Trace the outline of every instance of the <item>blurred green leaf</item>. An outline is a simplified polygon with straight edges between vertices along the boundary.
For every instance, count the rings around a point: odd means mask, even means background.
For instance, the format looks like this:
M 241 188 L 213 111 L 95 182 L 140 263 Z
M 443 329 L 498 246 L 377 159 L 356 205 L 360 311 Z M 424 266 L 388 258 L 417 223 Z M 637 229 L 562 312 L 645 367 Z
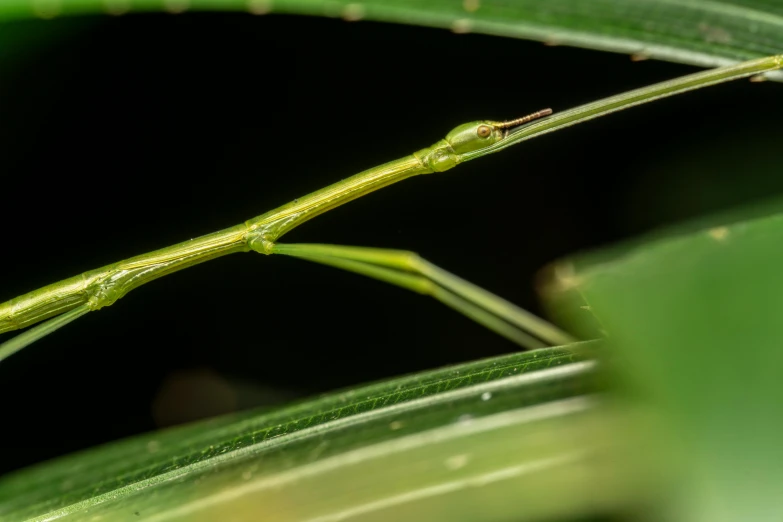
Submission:
M 582 331 L 603 330 L 611 341 L 614 365 L 627 393 L 641 399 L 640 405 L 651 406 L 670 432 L 671 452 L 681 463 L 681 472 L 673 489 L 679 493 L 669 506 L 676 520 L 702 521 L 737 520 L 768 520 L 783 512 L 779 486 L 783 481 L 783 447 L 779 442 L 783 426 L 783 361 L 781 315 L 783 308 L 783 276 L 778 262 L 783 254 L 783 213 L 681 235 L 677 230 L 653 241 L 636 242 L 560 263 L 554 270 L 555 278 L 548 292 L 563 316 L 569 314 Z

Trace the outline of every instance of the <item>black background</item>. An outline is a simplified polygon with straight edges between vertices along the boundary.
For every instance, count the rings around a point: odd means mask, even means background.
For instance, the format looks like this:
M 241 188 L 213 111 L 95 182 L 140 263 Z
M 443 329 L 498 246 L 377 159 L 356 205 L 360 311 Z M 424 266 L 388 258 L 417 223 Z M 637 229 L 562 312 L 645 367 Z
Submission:
M 233 225 L 342 178 L 429 145 L 459 123 L 479 119 L 510 119 L 548 106 L 558 110 L 697 70 L 692 67 L 652 61 L 634 63 L 626 56 L 425 28 L 300 17 L 205 14 L 138 15 L 17 23 L 28 43 L 3 52 L 0 85 L 0 189 L 3 219 L 0 300 L 112 262 Z M 347 273 L 293 259 L 237 254 L 180 272 L 139 289 L 111 307 L 85 317 L 0 364 L 3 455 L 0 472 L 165 425 L 247 407 L 277 403 L 392 376 L 514 351 L 516 347 L 432 300 Z M 531 310 L 540 311 L 533 283 L 537 270 L 560 256 L 618 241 L 692 216 L 780 193 L 780 84 L 740 81 L 648 105 L 559 132 L 438 175 L 415 178 L 370 195 L 304 225 L 284 238 L 288 242 L 317 242 L 408 249 Z

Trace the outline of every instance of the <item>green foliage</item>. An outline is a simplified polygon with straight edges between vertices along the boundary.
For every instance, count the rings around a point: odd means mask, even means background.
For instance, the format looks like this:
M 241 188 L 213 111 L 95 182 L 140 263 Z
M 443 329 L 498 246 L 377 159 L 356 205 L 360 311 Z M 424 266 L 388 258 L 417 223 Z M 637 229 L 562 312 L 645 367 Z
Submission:
M 632 54 L 640 58 L 653 58 L 705 66 L 715 66 L 779 53 L 783 47 L 783 6 L 774 0 L 735 0 L 723 2 L 704 0 L 677 1 L 672 0 L 523 0 L 160 0 L 5 0 L 0 5 L 0 18 L 40 17 L 49 18 L 69 14 L 106 13 L 114 14 L 165 10 L 176 13 L 188 10 L 237 10 L 260 14 L 277 13 L 340 17 L 349 20 L 372 20 L 446 28 L 459 32 L 473 32 Z M 780 80 L 780 73 L 770 76 Z
M 411 498 L 425 503 L 432 497 L 473 487 L 483 481 L 504 483 L 509 488 L 529 475 L 525 469 L 541 467 L 556 485 L 559 475 L 580 463 L 581 453 L 605 439 L 604 425 L 596 420 L 595 401 L 583 396 L 602 389 L 594 363 L 586 359 L 598 348 L 593 342 L 565 348 L 545 349 L 478 362 L 359 388 L 268 412 L 255 411 L 140 437 L 72 456 L 7 477 L 0 484 L 0 516 L 5 520 L 66 518 L 77 520 L 99 515 L 111 520 L 135 520 L 136 512 L 160 520 L 195 518 L 210 520 L 216 513 L 241 515 L 251 506 L 264 505 L 264 514 L 275 520 L 292 520 L 372 508 L 379 499 Z M 542 511 L 550 511 L 537 479 L 526 486 Z M 497 517 L 519 508 L 521 499 L 511 496 L 497 511 Z M 580 511 L 587 497 L 562 507 L 568 511 Z M 507 441 L 529 439 L 531 444 L 509 449 Z M 588 440 L 574 424 L 596 431 Z M 435 488 L 432 494 L 416 498 L 422 488 Z M 607 503 L 617 502 L 618 495 L 605 496 Z
M 0 517 L 4 520 L 50 519 L 95 520 L 258 520 L 336 520 L 353 516 L 371 520 L 429 519 L 476 520 L 538 519 L 645 510 L 656 518 L 697 521 L 766 519 L 783 510 L 776 487 L 782 482 L 783 459 L 778 438 L 782 420 L 778 319 L 783 291 L 776 262 L 783 240 L 783 218 L 771 216 L 628 245 L 557 264 L 547 294 L 554 312 L 590 337 L 608 335 L 610 344 L 588 343 L 503 357 L 368 386 L 269 411 L 254 411 L 131 439 L 25 470 L 0 480 Z M 208 0 L 180 1 L 6 0 L 0 6 L 3 18 L 145 10 L 222 9 L 309 14 L 416 24 L 608 50 L 710 66 L 783 51 L 783 8 L 776 2 L 759 0 L 742 2 L 623 0 L 478 1 L 412 0 L 354 2 L 303 0 Z
M 558 269 L 553 294 L 582 327 L 599 324 L 611 340 L 616 371 L 624 377 L 623 392 L 643 399 L 644 407 L 653 409 L 669 432 L 671 450 L 685 471 L 675 479 L 679 494 L 671 506 L 678 520 L 762 520 L 783 510 L 777 487 L 783 480 L 783 454 L 779 435 L 783 427 L 783 380 L 779 379 L 783 360 L 779 315 L 783 302 L 783 281 L 776 261 L 783 251 L 783 217 L 779 214 L 681 235 L 674 233 L 669 237 L 622 246 L 564 263 Z

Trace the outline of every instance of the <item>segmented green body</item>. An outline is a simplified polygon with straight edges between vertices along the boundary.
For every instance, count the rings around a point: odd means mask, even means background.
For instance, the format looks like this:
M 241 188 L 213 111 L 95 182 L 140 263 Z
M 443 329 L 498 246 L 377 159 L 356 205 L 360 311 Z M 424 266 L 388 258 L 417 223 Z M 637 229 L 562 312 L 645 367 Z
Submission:
M 479 121 L 458 126 L 442 140 L 409 156 L 371 169 L 317 191 L 239 225 L 205 236 L 123 261 L 56 283 L 0 304 L 0 333 L 26 327 L 47 318 L 73 311 L 69 321 L 83 313 L 110 305 L 133 289 L 156 278 L 229 253 L 253 250 L 265 254 L 273 253 L 275 242 L 286 233 L 309 219 L 375 190 L 415 175 L 446 171 L 463 162 L 494 153 L 531 138 L 620 110 L 668 96 L 735 79 L 759 74 L 783 67 L 783 55 L 777 55 L 698 73 L 635 90 L 566 111 L 534 124 L 524 125 L 530 121 L 551 114 L 550 110 L 540 111 L 529 116 L 508 122 Z M 51 329 L 44 328 L 17 342 L 7 342 L 0 345 L 0 359 L 59 327 L 54 324 Z
M 463 153 L 496 143 L 503 135 L 494 129 L 498 122 L 476 122 L 456 127 L 444 140 L 408 156 L 365 171 L 305 196 L 239 225 L 188 241 L 112 264 L 50 285 L 0 304 L 0 333 L 23 328 L 88 303 L 92 311 L 111 305 L 132 290 L 153 280 L 179 270 L 228 254 L 253 250 L 260 253 L 270 254 L 276 241 L 295 227 L 329 210 L 383 187 L 416 175 L 445 171 L 459 164 Z M 487 136 L 478 136 L 477 128 L 492 125 L 493 132 Z

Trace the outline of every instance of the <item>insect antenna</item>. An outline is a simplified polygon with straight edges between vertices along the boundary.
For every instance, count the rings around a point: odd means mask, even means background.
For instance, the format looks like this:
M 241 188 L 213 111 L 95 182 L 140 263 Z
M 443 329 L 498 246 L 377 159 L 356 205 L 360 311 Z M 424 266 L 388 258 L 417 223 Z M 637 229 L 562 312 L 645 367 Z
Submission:
M 520 118 L 508 121 L 502 122 L 496 126 L 503 129 L 520 125 L 552 114 L 553 110 L 550 108 L 546 108 Z

